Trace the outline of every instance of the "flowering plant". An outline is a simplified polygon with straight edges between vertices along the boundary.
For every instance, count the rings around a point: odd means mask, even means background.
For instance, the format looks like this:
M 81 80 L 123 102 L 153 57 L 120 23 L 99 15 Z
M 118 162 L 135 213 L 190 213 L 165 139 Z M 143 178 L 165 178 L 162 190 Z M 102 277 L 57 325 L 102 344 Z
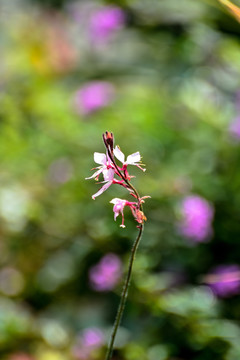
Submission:
M 130 182 L 130 181 L 133 176 L 129 175 L 128 169 L 128 165 L 133 165 L 139 167 L 143 172 L 145 169 L 141 167 L 141 157 L 139 152 L 136 152 L 128 156 L 125 161 L 125 156 L 117 145 L 114 149 L 114 138 L 113 133 L 106 131 L 103 135 L 104 144 L 106 148 L 106 154 L 95 152 L 94 155 L 94 160 L 99 166 L 95 170 L 94 174 L 86 179 L 94 178 L 97 182 L 101 173 L 103 177 L 103 185 L 92 197 L 93 200 L 109 188 L 112 184 L 116 184 L 122 186 L 127 189 L 129 193 L 134 199 L 134 201 L 129 201 L 124 199 L 114 198 L 109 202 L 113 204 L 114 220 L 121 214 L 122 216 L 122 222 L 120 227 L 124 228 L 124 215 L 123 211 L 126 206 L 130 208 L 134 218 L 138 223 L 137 227 L 139 230 L 138 236 L 134 242 L 129 261 L 129 264 L 126 279 L 124 284 L 121 298 L 113 329 L 109 346 L 107 351 L 106 360 L 110 360 L 112 355 L 113 348 L 116 335 L 123 313 L 131 277 L 133 264 L 138 245 L 140 241 L 144 227 L 144 223 L 147 219 L 143 211 L 144 198 L 149 198 L 149 196 L 140 197 L 138 192 Z M 123 164 L 121 166 L 117 165 L 115 158 Z
M 106 154 L 95 152 L 94 155 L 94 161 L 101 166 L 96 167 L 94 174 L 86 179 L 90 179 L 94 178 L 97 182 L 101 173 L 104 180 L 101 182 L 104 184 L 92 197 L 93 200 L 105 191 L 113 184 L 117 184 L 125 187 L 136 200 L 134 203 L 123 199 L 115 198 L 110 201 L 114 205 L 113 209 L 114 213 L 114 221 L 121 212 L 122 218 L 122 224 L 119 226 L 125 228 L 123 211 L 125 206 L 128 206 L 131 210 L 134 217 L 138 224 L 142 225 L 146 219 L 142 207 L 142 203 L 144 203 L 144 199 L 150 197 L 148 196 L 140 197 L 137 191 L 130 182 L 130 180 L 133 176 L 129 175 L 127 168 L 128 165 L 135 165 L 143 171 L 145 172 L 145 169 L 140 166 L 141 162 L 141 157 L 139 152 L 129 155 L 125 162 L 125 156 L 117 145 L 114 149 L 114 139 L 113 134 L 107 131 L 107 132 L 103 134 L 103 140 L 106 147 Z M 122 163 L 122 167 L 117 165 L 114 156 Z M 115 176 L 119 177 L 116 180 Z

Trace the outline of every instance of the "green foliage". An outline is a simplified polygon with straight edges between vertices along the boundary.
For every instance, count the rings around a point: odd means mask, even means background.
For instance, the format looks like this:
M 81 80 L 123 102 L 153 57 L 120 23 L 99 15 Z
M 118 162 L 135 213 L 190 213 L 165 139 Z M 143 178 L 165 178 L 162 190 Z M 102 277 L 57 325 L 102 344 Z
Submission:
M 144 208 L 148 220 L 136 260 L 129 298 L 118 339 L 115 359 L 136 360 L 210 359 L 233 360 L 240 358 L 239 335 L 239 295 L 218 299 L 205 283 L 206 276 L 218 264 L 236 264 L 240 262 L 239 237 L 240 198 L 239 194 L 240 174 L 238 170 L 240 155 L 239 139 L 233 138 L 229 130 L 232 120 L 239 115 L 239 102 L 236 98 L 239 89 L 240 69 L 239 25 L 231 17 L 207 2 L 186 0 L 142 1 L 117 1 L 125 13 L 125 24 L 104 44 L 95 47 L 85 32 L 89 19 L 77 18 L 78 11 L 89 5 L 90 1 L 73 2 L 67 1 L 13 1 L 1 0 L 0 5 L 0 41 L 1 45 L 0 84 L 0 250 L 0 358 L 8 360 L 20 360 L 20 354 L 30 354 L 28 360 L 51 360 L 74 359 L 74 347 L 83 330 L 90 327 L 99 327 L 106 337 L 113 322 L 121 290 L 121 282 L 112 291 L 100 293 L 93 290 L 89 282 L 89 271 L 105 253 L 115 252 L 126 266 L 136 229 L 130 213 L 126 213 L 126 229 L 120 229 L 114 221 L 110 200 L 115 197 L 126 197 L 126 192 L 113 186 L 95 201 L 90 198 L 97 188 L 93 181 L 84 181 L 94 166 L 93 151 L 104 152 L 101 135 L 106 129 L 113 132 L 117 143 L 126 155 L 139 150 L 147 169 L 146 173 L 132 168 L 133 180 L 142 196 L 149 195 Z M 213 233 L 209 242 L 196 244 L 180 235 L 178 229 L 182 199 L 189 194 L 197 194 L 207 199 L 214 207 Z M 84 116 L 76 107 L 76 92 L 86 84 L 98 80 L 113 83 L 116 97 L 109 105 Z M 104 349 L 100 348 L 93 352 L 90 360 L 103 359 Z M 107 2 L 91 2 L 93 8 L 108 4 Z M 57 7 L 50 11 L 46 4 Z

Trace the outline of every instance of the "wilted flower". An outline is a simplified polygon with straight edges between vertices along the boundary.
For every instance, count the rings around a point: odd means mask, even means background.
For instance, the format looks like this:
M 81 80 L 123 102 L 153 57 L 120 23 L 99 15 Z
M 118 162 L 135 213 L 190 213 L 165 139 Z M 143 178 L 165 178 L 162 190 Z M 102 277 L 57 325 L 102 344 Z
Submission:
M 211 288 L 216 295 L 222 297 L 226 297 L 234 295 L 240 293 L 240 266 L 233 264 L 231 265 L 222 265 L 215 268 L 210 274 L 205 277 L 205 281 Z
M 114 288 L 118 282 L 121 276 L 122 270 L 122 264 L 120 258 L 114 254 L 110 253 L 102 258 L 99 263 L 92 267 L 89 272 L 89 277 L 92 288 L 97 291 L 108 291 Z
M 95 350 L 101 347 L 104 343 L 104 336 L 101 330 L 97 328 L 88 328 L 83 331 L 83 332 L 79 339 L 77 344 L 74 346 L 73 351 L 74 357 L 80 360 L 86 360 L 90 359 L 91 353 Z
M 109 105 L 113 101 L 114 97 L 114 89 L 113 85 L 108 82 L 102 81 L 94 81 L 87 84 L 77 91 L 75 98 L 75 106 L 77 111 L 81 114 L 87 115 L 95 111 L 105 107 Z
M 124 24 L 125 20 L 124 12 L 118 7 L 114 6 L 106 6 L 98 10 L 93 13 L 90 20 L 90 35 L 94 43 L 99 44 L 108 42 L 110 38 L 114 33 L 122 28 Z
M 237 117 L 230 123 L 229 130 L 230 133 L 235 139 L 240 140 L 240 116 Z
M 211 225 L 213 217 L 214 212 L 212 206 L 203 198 L 199 196 L 195 195 L 190 195 L 192 196 L 188 196 L 183 200 L 181 210 L 182 215 L 182 219 L 179 228 L 181 233 L 186 237 L 194 240 L 197 242 L 207 241 L 205 240 L 211 235 L 212 229 Z

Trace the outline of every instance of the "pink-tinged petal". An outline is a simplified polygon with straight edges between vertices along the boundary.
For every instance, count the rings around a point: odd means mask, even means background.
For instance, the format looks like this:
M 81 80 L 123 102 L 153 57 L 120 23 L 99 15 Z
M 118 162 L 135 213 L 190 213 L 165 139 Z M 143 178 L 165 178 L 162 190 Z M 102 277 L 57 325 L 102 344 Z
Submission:
M 106 164 L 106 155 L 103 153 L 94 152 L 94 161 L 99 164 L 103 165 Z
M 117 145 L 113 151 L 115 156 L 120 162 L 124 163 L 125 157 L 125 156 L 122 152 L 118 146 Z
M 103 172 L 103 176 L 105 181 L 112 181 L 114 177 L 115 172 L 114 169 L 104 169 Z
M 110 187 L 112 183 L 112 181 L 107 182 L 104 186 L 102 186 L 98 192 L 93 195 L 92 194 L 92 198 L 94 201 L 96 197 L 100 195 Z
M 135 163 L 140 161 L 141 159 L 140 153 L 139 152 L 135 152 L 137 153 L 134 153 L 128 156 L 127 159 L 126 163 L 129 164 L 135 165 Z
M 114 221 L 116 221 L 116 219 L 120 213 L 121 212 L 115 211 L 114 212 Z
M 87 179 L 91 179 L 97 177 L 102 171 L 102 169 L 100 169 L 96 171 L 92 176 L 85 178 L 87 181 Z
M 118 202 L 120 202 L 118 201 L 122 199 L 116 198 L 115 198 L 111 200 L 110 203 L 115 204 Z
M 123 225 L 124 219 L 123 210 L 127 203 L 127 200 L 119 199 L 120 198 L 115 198 L 113 199 L 109 202 L 114 204 L 113 209 L 114 215 L 114 219 L 116 222 L 116 219 L 121 212 L 122 215 L 122 219 L 123 217 L 122 223 Z

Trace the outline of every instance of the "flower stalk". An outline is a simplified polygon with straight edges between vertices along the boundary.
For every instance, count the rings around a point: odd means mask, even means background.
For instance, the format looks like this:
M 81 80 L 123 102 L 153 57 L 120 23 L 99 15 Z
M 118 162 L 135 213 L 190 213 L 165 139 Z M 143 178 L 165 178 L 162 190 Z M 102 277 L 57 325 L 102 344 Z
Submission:
M 114 147 L 114 138 L 113 133 L 106 131 L 103 135 L 103 141 L 106 148 L 106 154 L 98 153 L 94 153 L 94 161 L 101 165 L 97 167 L 97 171 L 92 176 L 86 179 L 95 178 L 98 182 L 99 175 L 102 173 L 104 180 L 104 185 L 91 197 L 94 199 L 108 189 L 113 184 L 117 184 L 126 188 L 132 197 L 136 198 L 134 202 L 123 199 L 115 198 L 109 201 L 114 204 L 113 208 L 114 214 L 114 221 L 120 213 L 122 216 L 122 223 L 119 227 L 125 228 L 123 211 L 126 206 L 130 208 L 134 218 L 138 223 L 137 227 L 139 231 L 135 241 L 134 241 L 129 261 L 127 273 L 122 292 L 120 301 L 109 344 L 106 356 L 106 360 L 110 360 L 112 356 L 116 335 L 122 318 L 130 284 L 133 266 L 134 261 L 138 246 L 141 239 L 144 228 L 144 223 L 147 219 L 143 211 L 143 207 L 144 199 L 150 197 L 148 196 L 141 197 L 135 187 L 131 184 L 130 180 L 133 176 L 129 175 L 127 168 L 129 164 L 136 166 L 145 172 L 145 169 L 141 167 L 141 157 L 139 151 L 128 156 L 126 160 L 124 155 L 118 146 Z M 122 163 L 122 167 L 117 165 L 115 158 Z M 119 179 L 115 179 L 115 174 Z
M 120 301 L 117 312 L 111 335 L 110 342 L 108 346 L 106 357 L 105 360 L 110 360 L 112 356 L 113 348 L 118 328 L 120 324 L 123 314 L 128 294 L 128 291 L 131 279 L 133 265 L 138 246 L 140 242 L 144 228 L 143 224 L 139 226 L 139 232 L 137 237 L 133 245 L 129 261 L 128 269 L 122 292 Z

